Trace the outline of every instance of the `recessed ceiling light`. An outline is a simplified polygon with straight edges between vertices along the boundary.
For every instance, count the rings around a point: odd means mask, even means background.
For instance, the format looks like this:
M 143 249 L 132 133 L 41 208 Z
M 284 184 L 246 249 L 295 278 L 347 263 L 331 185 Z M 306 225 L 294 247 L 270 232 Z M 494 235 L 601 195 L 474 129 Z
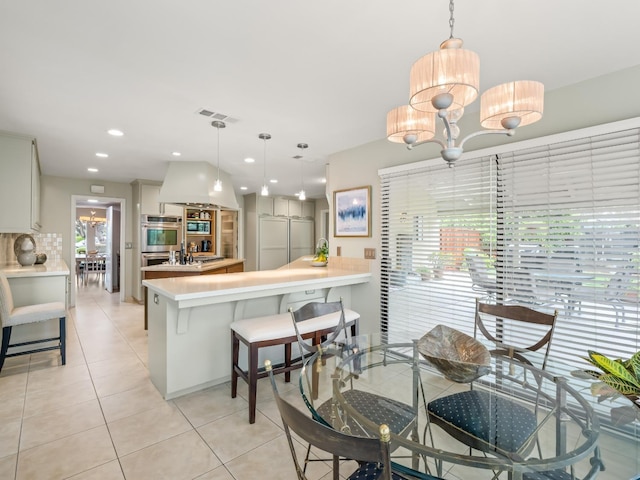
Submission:
M 271 179 L 270 182 L 271 183 L 276 184 L 274 183 L 278 183 L 278 180 L 276 179 Z
M 97 157 L 104 158 L 108 158 L 109 155 L 106 153 L 99 152 L 95 154 Z
M 244 162 L 247 163 L 255 163 L 255 159 L 250 157 L 248 157 L 244 159 Z
M 99 201 L 95 199 L 88 199 L 88 201 L 87 199 L 88 203 L 99 203 Z
M 326 184 L 327 180 L 326 178 L 322 178 L 321 180 L 321 184 L 322 183 Z
M 176 151 L 172 152 L 172 155 L 177 157 L 181 156 L 181 153 L 179 152 L 174 152 Z
M 86 169 L 89 170 L 87 171 L 94 173 L 98 172 L 98 169 L 96 168 L 90 167 Z
M 240 189 L 242 190 L 246 190 L 249 188 L 245 186 L 241 186 Z
M 124 134 L 121 130 L 115 129 L 111 129 L 106 132 L 110 135 L 119 137 L 124 135 Z

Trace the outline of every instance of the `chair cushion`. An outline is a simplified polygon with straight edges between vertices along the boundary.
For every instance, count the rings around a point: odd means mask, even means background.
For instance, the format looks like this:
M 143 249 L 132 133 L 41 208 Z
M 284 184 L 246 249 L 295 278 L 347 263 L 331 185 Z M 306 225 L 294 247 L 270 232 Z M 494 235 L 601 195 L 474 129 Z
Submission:
M 486 452 L 495 452 L 508 457 L 520 457 L 524 452 L 518 451 L 534 433 L 537 425 L 536 416 L 531 410 L 511 400 L 484 391 L 470 390 L 439 398 L 429 403 L 427 407 L 430 419 L 445 430 L 449 434 L 460 441 L 473 448 Z
M 16 307 L 10 312 L 8 319 L 3 318 L 3 326 L 6 327 L 38 322 L 44 321 L 56 318 L 66 317 L 66 313 L 65 304 L 62 302 L 52 302 L 48 303 Z
M 382 469 L 377 463 L 370 462 L 360 464 L 359 468 L 348 477 L 348 480 L 376 480 L 381 477 Z M 422 473 L 419 478 L 426 480 L 441 480 L 443 479 Z M 404 480 L 408 477 L 404 477 L 392 471 L 392 480 Z
M 354 407 L 355 410 L 361 413 L 370 420 L 377 425 L 386 424 L 389 426 L 391 432 L 395 434 L 400 434 L 415 420 L 416 416 L 411 406 L 404 403 L 381 396 L 369 392 L 353 389 L 344 391 L 343 395 L 348 404 Z M 322 418 L 330 419 L 332 412 L 332 400 L 325 401 L 316 411 Z M 355 420 L 347 418 L 347 423 L 351 430 L 351 435 L 358 436 L 368 436 Z
M 281 338 L 295 337 L 296 333 L 293 324 L 292 314 L 288 312 L 286 313 L 239 320 L 231 323 L 230 328 L 250 343 Z M 338 324 L 341 312 L 334 312 L 329 314 L 313 318 L 299 323 L 298 327 L 301 335 L 319 330 L 334 328 Z M 345 322 L 348 324 L 359 318 L 359 314 L 354 311 L 348 309 L 344 309 L 345 317 Z
M 348 480 L 375 480 L 379 479 L 382 473 L 382 468 L 378 464 L 371 462 L 362 463 L 356 471 L 351 474 L 348 478 Z M 403 480 L 404 477 L 402 477 L 393 472 L 392 473 L 392 480 Z

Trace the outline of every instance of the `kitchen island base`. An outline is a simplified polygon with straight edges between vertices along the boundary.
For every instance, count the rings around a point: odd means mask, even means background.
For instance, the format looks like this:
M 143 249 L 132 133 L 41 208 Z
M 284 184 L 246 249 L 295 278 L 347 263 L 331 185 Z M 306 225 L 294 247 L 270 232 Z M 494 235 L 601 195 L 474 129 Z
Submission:
M 231 376 L 231 359 L 230 324 L 235 320 L 286 312 L 289 307 L 296 308 L 311 301 L 332 301 L 342 298 L 346 306 L 350 305 L 351 289 L 371 279 L 368 262 L 353 269 L 337 268 L 313 268 L 306 262 L 297 261 L 278 270 L 151 280 L 143 281 L 148 290 L 147 307 L 149 314 L 148 346 L 150 379 L 166 400 L 229 381 Z M 263 349 L 261 363 L 268 357 L 274 364 L 284 360 L 284 352 L 281 347 Z

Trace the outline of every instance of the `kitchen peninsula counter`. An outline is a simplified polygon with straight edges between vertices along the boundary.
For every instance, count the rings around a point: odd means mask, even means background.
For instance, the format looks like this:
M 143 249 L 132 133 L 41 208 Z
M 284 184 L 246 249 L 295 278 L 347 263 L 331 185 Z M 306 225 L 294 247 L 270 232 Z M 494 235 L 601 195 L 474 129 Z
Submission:
M 346 306 L 350 305 L 351 289 L 372 280 L 369 260 L 339 257 L 331 258 L 328 267 L 311 267 L 311 256 L 302 258 L 276 270 L 244 272 L 221 275 L 205 275 L 144 280 L 143 285 L 148 288 L 147 305 L 149 325 L 149 369 L 152 381 L 166 399 L 172 398 L 230 380 L 231 368 L 230 324 L 235 320 L 286 312 L 289 307 L 297 308 L 308 301 L 330 301 L 342 298 Z M 270 351 L 266 354 L 275 363 L 283 355 L 281 349 Z

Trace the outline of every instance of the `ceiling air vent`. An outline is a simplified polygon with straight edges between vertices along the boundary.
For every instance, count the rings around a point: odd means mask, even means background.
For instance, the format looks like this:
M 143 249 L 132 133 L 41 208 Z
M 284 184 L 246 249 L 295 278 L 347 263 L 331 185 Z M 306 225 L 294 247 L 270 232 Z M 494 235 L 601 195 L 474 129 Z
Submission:
M 239 119 L 217 112 L 205 108 L 201 108 L 195 113 L 206 117 L 213 120 L 217 120 L 226 122 L 231 123 L 237 123 Z

